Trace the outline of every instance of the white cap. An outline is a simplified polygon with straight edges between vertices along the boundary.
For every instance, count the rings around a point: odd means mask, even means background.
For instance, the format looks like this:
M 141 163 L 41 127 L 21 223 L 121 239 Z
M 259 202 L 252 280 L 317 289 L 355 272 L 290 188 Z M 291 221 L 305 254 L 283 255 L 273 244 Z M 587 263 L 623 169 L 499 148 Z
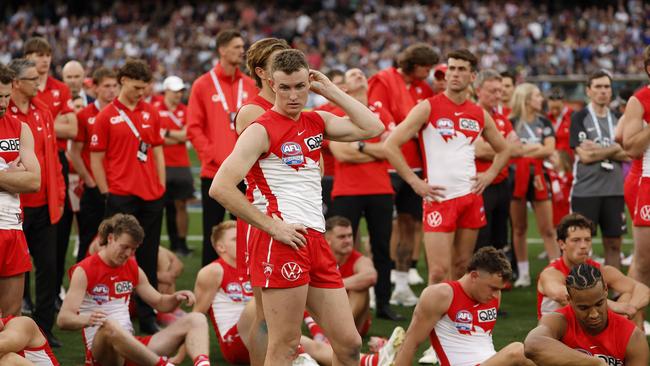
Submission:
M 180 77 L 176 76 L 168 76 L 163 82 L 163 89 L 166 90 L 170 90 L 176 92 L 185 89 L 185 86 L 183 81 Z

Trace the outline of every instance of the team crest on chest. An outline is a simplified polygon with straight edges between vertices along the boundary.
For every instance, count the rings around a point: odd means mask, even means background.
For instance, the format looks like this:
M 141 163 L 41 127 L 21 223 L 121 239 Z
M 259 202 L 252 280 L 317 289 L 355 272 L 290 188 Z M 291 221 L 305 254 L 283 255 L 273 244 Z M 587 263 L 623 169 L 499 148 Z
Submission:
M 466 310 L 461 310 L 456 313 L 454 324 L 457 330 L 461 332 L 471 332 L 473 325 L 473 317 L 472 313 Z
M 303 165 L 305 161 L 303 153 L 302 148 L 299 143 L 293 142 L 287 142 L 281 145 L 281 158 L 283 162 L 287 165 L 291 167 L 297 168 Z
M 97 284 L 91 291 L 90 295 L 93 300 L 99 304 L 101 304 L 109 301 L 109 289 L 107 285 L 103 284 Z

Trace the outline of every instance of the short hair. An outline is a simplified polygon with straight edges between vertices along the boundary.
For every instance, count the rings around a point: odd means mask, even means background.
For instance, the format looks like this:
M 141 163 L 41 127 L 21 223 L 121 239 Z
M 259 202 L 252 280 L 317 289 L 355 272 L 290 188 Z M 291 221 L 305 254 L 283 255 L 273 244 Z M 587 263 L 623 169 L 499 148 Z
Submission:
M 590 73 L 588 77 L 586 85 L 588 88 L 591 87 L 592 81 L 599 78 L 606 77 L 609 79 L 610 83 L 613 81 L 611 73 L 603 69 Z
M 476 71 L 478 68 L 478 59 L 472 52 L 467 49 L 459 49 L 451 51 L 447 55 L 447 59 L 452 59 L 450 58 L 462 60 L 469 62 L 470 64 L 471 71 Z
M 232 220 L 227 220 L 222 222 L 217 225 L 213 226 L 210 239 L 212 244 L 216 246 L 216 243 L 222 239 L 228 229 L 236 228 L 236 221 Z
M 127 234 L 138 244 L 142 243 L 145 234 L 143 229 L 136 218 L 132 215 L 128 214 L 122 214 L 118 213 L 111 217 L 103 220 L 100 225 L 98 230 L 99 244 L 101 246 L 107 245 L 108 241 L 108 235 L 112 233 L 114 237 L 118 237 L 123 234 Z
M 262 81 L 256 73 L 255 68 L 259 67 L 266 68 L 270 57 L 275 51 L 289 49 L 291 48 L 285 40 L 276 38 L 264 38 L 252 44 L 247 52 L 246 58 L 248 70 L 255 81 L 258 88 L 262 88 Z
M 548 100 L 562 100 L 566 97 L 565 96 L 564 90 L 560 87 L 553 87 L 549 92 L 547 96 Z
M 0 83 L 3 84 L 11 84 L 11 83 L 16 77 L 16 73 L 12 69 L 1 63 L 0 64 Z
M 600 270 L 594 266 L 585 263 L 574 266 L 571 270 L 568 276 L 566 277 L 565 282 L 567 289 L 582 290 L 590 289 L 594 287 L 599 283 L 603 283 L 603 289 L 606 286 Z
M 118 83 L 122 84 L 121 83 L 121 78 L 126 77 L 132 79 L 146 82 L 150 82 L 152 79 L 152 73 L 149 67 L 145 61 L 141 59 L 127 59 L 124 65 L 118 69 L 117 77 Z
M 230 43 L 230 41 L 234 39 L 235 38 L 243 38 L 240 32 L 234 29 L 227 29 L 218 33 L 216 37 L 216 47 L 217 49 Z
M 467 270 L 467 272 L 478 270 L 484 271 L 490 274 L 497 274 L 505 281 L 509 281 L 512 276 L 512 269 L 510 263 L 506 257 L 502 252 L 491 246 L 481 248 L 473 255 Z
M 306 60 L 304 53 L 296 49 L 290 49 L 281 51 L 275 55 L 272 61 L 271 68 L 271 75 L 277 71 L 281 71 L 288 75 L 303 69 L 309 70 L 309 66 Z
M 478 88 L 482 87 L 485 82 L 495 80 L 501 81 L 502 77 L 499 73 L 499 72 L 493 69 L 484 69 L 479 72 L 474 83 L 474 88 Z
M 650 65 L 650 45 L 646 47 L 643 52 L 644 70 L 649 77 L 650 75 L 650 74 L 647 70 Z
M 352 225 L 351 221 L 345 217 L 341 216 L 332 216 L 326 220 L 326 231 L 328 232 L 332 230 L 334 228 L 339 226 L 342 227 L 351 227 Z
M 407 74 L 413 72 L 416 66 L 435 66 L 439 61 L 439 55 L 430 45 L 423 43 L 416 43 L 409 46 L 399 54 L 397 62 L 399 68 Z
M 333 80 L 335 77 L 340 76 L 344 78 L 345 80 L 345 72 L 339 69 L 332 69 L 326 73 L 326 77 L 327 76 L 329 80 Z
M 569 230 L 572 228 L 577 228 L 586 229 L 590 231 L 592 236 L 596 234 L 596 228 L 594 224 L 591 220 L 580 214 L 576 213 L 572 213 L 563 217 L 560 221 L 556 229 L 558 241 L 566 241 L 569 235 Z
M 52 49 L 48 41 L 43 37 L 37 36 L 39 37 L 34 37 L 30 38 L 24 43 L 23 50 L 23 57 L 34 53 L 39 54 L 52 54 Z
M 104 79 L 108 78 L 112 78 L 117 79 L 116 73 L 112 70 L 109 69 L 105 67 L 100 67 L 94 71 L 92 75 L 92 80 L 95 85 L 99 85 Z
M 36 66 L 35 62 L 34 61 L 23 58 L 17 58 L 19 59 L 14 59 L 9 63 L 8 68 L 12 70 L 14 73 L 14 78 L 19 78 L 24 73 L 26 69 L 31 68 Z
M 516 75 L 514 71 L 510 70 L 505 70 L 500 73 L 502 78 L 502 79 L 509 78 L 513 83 L 514 84 L 516 80 Z

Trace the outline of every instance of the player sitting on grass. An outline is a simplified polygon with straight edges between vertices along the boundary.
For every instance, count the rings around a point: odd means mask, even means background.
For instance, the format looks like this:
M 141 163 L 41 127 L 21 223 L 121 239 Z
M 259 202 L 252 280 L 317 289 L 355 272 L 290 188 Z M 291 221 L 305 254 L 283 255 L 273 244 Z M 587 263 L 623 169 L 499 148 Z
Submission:
M 225 221 L 214 227 L 211 238 L 213 247 L 219 255 L 219 259 L 201 269 L 197 276 L 195 288 L 197 299 L 193 312 L 208 313 L 218 338 L 221 352 L 227 362 L 235 364 L 246 364 L 250 363 L 248 350 L 250 329 L 253 325 L 255 314 L 255 301 L 249 279 L 236 270 L 236 239 L 237 233 L 235 221 Z M 304 352 L 299 352 L 298 358 L 293 361 L 293 365 L 331 365 L 333 356 L 332 348 L 329 344 L 315 341 L 303 335 L 299 344 Z M 379 353 L 362 355 L 359 366 L 391 365 L 395 354 L 401 343 L 404 332 L 401 327 L 397 327 L 388 341 L 379 351 Z
M 4 318 L 0 318 L 0 365 L 5 366 L 21 366 L 25 365 L 44 366 L 60 366 L 41 330 L 31 318 L 22 316 L 20 317 L 9 316 Z
M 492 332 L 497 320 L 497 313 L 501 298 L 501 291 L 513 273 L 510 264 L 504 255 L 493 247 L 483 247 L 474 254 L 465 275 L 457 281 L 450 281 L 428 286 L 422 293 L 414 312 L 412 320 L 401 348 L 397 355 L 395 365 L 400 366 L 408 366 L 412 364 L 412 358 L 420 343 L 428 337 L 440 361 L 441 366 L 460 365 L 502 366 L 515 365 L 535 366 L 524 355 L 522 343 L 512 343 L 496 353 L 492 339 Z
M 133 255 L 143 239 L 144 231 L 132 215 L 117 214 L 111 218 L 103 221 L 99 228 L 100 246 L 104 248 L 71 268 L 70 286 L 57 319 L 57 324 L 61 329 L 70 330 L 82 329 L 86 350 L 87 365 L 126 365 L 160 366 L 173 365 L 165 360 L 184 344 L 193 361 L 194 366 L 209 366 L 209 345 L 208 326 L 204 315 L 197 313 L 190 313 L 152 336 L 138 338 L 133 335 L 133 327 L 130 319 L 128 306 L 131 295 L 135 293 L 144 301 L 159 311 L 167 312 L 175 309 L 183 302 L 193 306 L 195 298 L 191 291 L 178 291 L 171 295 L 163 295 L 151 286 L 145 274 L 138 266 Z
M 538 326 L 529 333 L 525 341 L 525 354 L 539 366 L 647 366 L 649 359 L 648 345 L 643 333 L 632 322 L 608 308 L 608 289 L 602 273 L 597 267 L 584 263 L 573 267 L 565 280 L 569 301 L 569 305 L 543 316 Z
M 642 329 L 644 311 L 650 300 L 650 289 L 643 284 L 625 275 L 618 269 L 609 265 L 601 265 L 589 258 L 592 248 L 592 235 L 595 230 L 593 223 L 585 217 L 579 214 L 569 214 L 562 219 L 557 228 L 557 239 L 562 252 L 561 257 L 551 262 L 540 274 L 537 287 L 538 291 L 538 318 L 568 304 L 569 296 L 565 281 L 572 268 L 577 265 L 586 263 L 600 269 L 603 280 L 608 288 L 619 294 L 618 301 L 609 301 L 609 308 L 616 313 L 629 317 Z

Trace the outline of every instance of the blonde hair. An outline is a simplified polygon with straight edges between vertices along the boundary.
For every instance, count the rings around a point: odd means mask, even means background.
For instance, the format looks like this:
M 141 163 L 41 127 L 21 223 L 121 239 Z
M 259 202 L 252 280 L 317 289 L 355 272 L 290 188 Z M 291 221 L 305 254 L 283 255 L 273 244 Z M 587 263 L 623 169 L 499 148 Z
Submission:
M 222 239 L 228 229 L 235 228 L 236 228 L 236 221 L 232 220 L 226 220 L 217 225 L 216 225 L 212 228 L 211 237 L 211 241 L 212 245 L 216 245 L 217 242 Z
M 513 93 L 510 103 L 511 112 L 509 118 L 516 120 L 521 120 L 528 121 L 532 117 L 528 115 L 527 106 L 531 99 L 533 92 L 540 89 L 535 85 L 530 83 L 523 83 L 518 85 L 517 85 Z

